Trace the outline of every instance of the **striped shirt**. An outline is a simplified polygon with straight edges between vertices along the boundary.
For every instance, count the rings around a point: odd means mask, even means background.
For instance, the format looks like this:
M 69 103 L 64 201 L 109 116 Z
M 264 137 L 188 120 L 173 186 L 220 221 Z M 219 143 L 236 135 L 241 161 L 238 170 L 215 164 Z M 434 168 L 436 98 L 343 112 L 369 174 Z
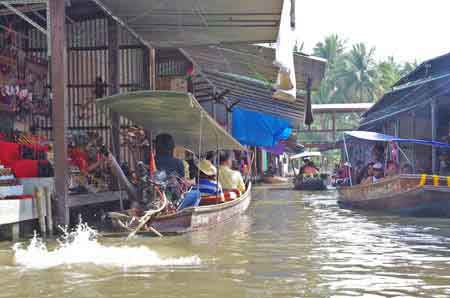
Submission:
M 221 186 L 219 182 L 218 184 L 217 181 L 206 179 L 200 179 L 198 184 L 199 190 L 202 196 L 209 196 L 214 195 L 223 196 L 223 191 Z

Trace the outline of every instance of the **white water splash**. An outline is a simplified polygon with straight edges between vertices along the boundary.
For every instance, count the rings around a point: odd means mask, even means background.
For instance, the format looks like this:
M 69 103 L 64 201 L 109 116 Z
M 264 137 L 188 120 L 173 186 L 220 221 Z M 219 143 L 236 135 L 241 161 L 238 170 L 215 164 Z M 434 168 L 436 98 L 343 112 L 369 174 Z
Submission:
M 107 246 L 103 245 L 97 241 L 97 232 L 89 227 L 87 224 L 80 223 L 74 231 L 70 232 L 65 231 L 63 237 L 59 242 L 59 246 L 53 250 L 49 250 L 44 242 L 35 235 L 26 248 L 20 243 L 15 244 L 13 248 L 15 255 L 15 264 L 34 269 L 44 269 L 62 265 L 83 264 L 92 264 L 102 266 L 113 266 L 125 268 L 134 267 L 158 267 L 165 266 L 169 267 L 182 266 L 197 266 L 201 264 L 201 260 L 198 256 L 171 258 L 163 258 L 157 253 L 144 246 L 130 247 L 132 246 Z

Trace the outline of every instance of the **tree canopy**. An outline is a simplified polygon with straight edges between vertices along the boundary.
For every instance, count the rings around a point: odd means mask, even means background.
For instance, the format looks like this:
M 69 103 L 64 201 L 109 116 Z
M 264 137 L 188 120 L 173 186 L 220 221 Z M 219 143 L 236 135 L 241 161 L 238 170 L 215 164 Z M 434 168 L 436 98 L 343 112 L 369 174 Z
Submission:
M 355 102 L 374 102 L 386 92 L 390 90 L 391 86 L 395 83 L 403 76 L 410 72 L 417 66 L 417 62 L 398 63 L 393 57 L 389 57 L 381 61 L 377 61 L 375 57 L 376 49 L 363 43 L 354 44 L 349 47 L 347 41 L 336 34 L 332 34 L 323 41 L 317 43 L 313 50 L 314 55 L 328 60 L 327 68 L 325 76 L 319 89 L 314 95 L 313 103 L 332 103 Z

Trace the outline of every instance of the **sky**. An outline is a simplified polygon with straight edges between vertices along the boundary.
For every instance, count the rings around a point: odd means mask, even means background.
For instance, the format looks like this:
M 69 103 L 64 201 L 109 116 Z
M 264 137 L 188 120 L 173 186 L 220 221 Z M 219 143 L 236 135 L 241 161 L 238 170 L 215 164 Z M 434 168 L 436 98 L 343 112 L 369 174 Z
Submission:
M 304 52 L 310 54 L 315 44 L 330 34 L 335 33 L 347 40 L 349 45 L 356 42 L 364 42 L 376 48 L 376 55 L 379 60 L 391 56 L 400 62 L 417 60 L 419 62 L 450 52 L 450 24 L 450 0 L 297 0 L 297 9 L 298 39 L 300 43 L 304 42 Z

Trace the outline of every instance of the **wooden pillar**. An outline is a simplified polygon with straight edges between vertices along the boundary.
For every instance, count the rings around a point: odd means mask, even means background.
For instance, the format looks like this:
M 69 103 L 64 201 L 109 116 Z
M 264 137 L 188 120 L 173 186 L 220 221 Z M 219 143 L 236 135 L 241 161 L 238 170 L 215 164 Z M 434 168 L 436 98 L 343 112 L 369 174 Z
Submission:
M 118 94 L 120 89 L 119 64 L 119 30 L 118 23 L 110 17 L 108 20 L 108 41 L 109 63 L 109 75 L 110 95 Z M 118 162 L 120 163 L 120 118 L 119 113 L 111 112 L 111 145 L 112 152 Z
M 436 101 L 432 101 L 431 104 L 431 114 L 432 134 L 432 139 L 433 141 L 437 141 L 438 118 L 437 104 Z M 437 149 L 436 147 L 432 147 L 432 173 L 435 174 L 439 171 L 437 166 L 438 160 L 437 153 Z
M 67 57 L 65 11 L 65 1 L 57 0 L 49 0 L 48 5 L 51 22 L 50 30 L 51 38 L 51 75 L 53 123 L 54 152 L 55 170 L 55 191 L 56 193 L 58 224 L 69 225 L 69 210 L 67 206 L 67 183 L 68 179 L 67 156 L 67 141 L 66 139 L 67 125 Z
M 143 50 L 145 51 L 144 56 L 144 76 L 146 81 L 144 85 L 144 88 L 150 90 L 156 90 L 156 50 L 153 48 L 147 48 L 147 47 Z

